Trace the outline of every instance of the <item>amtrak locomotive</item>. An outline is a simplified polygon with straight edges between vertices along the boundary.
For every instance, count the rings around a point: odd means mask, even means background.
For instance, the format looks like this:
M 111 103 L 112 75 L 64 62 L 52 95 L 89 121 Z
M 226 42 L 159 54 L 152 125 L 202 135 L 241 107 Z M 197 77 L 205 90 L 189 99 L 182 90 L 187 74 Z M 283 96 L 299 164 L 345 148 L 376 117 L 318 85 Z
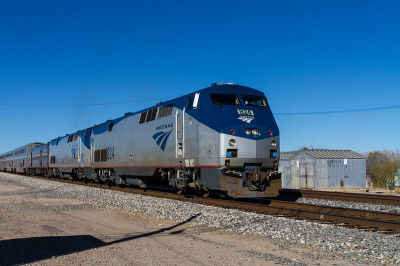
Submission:
M 271 184 L 279 178 L 277 172 L 279 156 L 279 130 L 264 94 L 257 90 L 243 86 L 231 84 L 215 85 L 169 101 L 163 102 L 144 110 L 134 113 L 127 113 L 122 117 L 54 139 L 46 144 L 32 143 L 0 155 L 0 169 L 4 171 L 31 174 L 41 174 L 63 178 L 72 178 L 120 185 L 127 184 L 134 184 L 144 188 L 149 184 L 166 184 L 180 190 L 192 189 L 206 193 L 215 192 L 233 197 L 253 197 L 270 196 Z

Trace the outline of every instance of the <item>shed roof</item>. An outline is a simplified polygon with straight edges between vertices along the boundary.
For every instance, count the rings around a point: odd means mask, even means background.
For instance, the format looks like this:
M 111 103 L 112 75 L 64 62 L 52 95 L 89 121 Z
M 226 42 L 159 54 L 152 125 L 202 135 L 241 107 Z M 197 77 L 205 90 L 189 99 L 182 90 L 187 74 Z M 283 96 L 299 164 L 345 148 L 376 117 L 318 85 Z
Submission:
M 294 152 L 281 152 L 280 155 L 280 160 L 287 160 L 289 159 L 297 153 Z
M 302 150 L 305 152 L 318 159 L 366 159 L 366 157 L 360 154 L 350 150 Z

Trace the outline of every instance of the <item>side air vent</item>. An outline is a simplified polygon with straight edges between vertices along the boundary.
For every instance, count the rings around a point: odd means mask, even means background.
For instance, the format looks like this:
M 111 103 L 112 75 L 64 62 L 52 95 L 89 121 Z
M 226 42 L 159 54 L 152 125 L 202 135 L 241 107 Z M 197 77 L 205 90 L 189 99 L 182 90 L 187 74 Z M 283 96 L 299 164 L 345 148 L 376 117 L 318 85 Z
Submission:
M 101 152 L 101 162 L 106 162 L 107 160 L 107 149 L 102 149 Z
M 100 162 L 100 152 L 102 151 L 98 150 L 95 150 L 95 162 Z

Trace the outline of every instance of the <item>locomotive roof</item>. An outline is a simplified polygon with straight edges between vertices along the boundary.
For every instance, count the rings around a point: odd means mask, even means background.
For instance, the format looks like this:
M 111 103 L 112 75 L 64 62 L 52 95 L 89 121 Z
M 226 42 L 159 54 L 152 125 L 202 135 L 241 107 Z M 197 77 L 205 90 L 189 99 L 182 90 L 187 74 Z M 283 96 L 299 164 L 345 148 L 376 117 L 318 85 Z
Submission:
M 249 87 L 231 83 L 227 83 L 223 84 L 214 84 L 208 87 L 186 94 L 182 96 L 152 105 L 144 109 L 139 110 L 134 112 L 129 112 L 122 116 L 115 119 L 108 120 L 100 124 L 92 126 L 64 136 L 58 137 L 50 141 L 53 145 L 58 139 L 62 140 L 64 138 L 74 134 L 80 133 L 80 136 L 86 130 L 93 130 L 94 134 L 98 134 L 108 130 L 110 123 L 116 124 L 127 117 L 129 117 L 145 111 L 154 108 L 171 104 L 187 98 L 194 95 L 196 93 L 224 93 L 228 94 L 230 93 L 241 94 L 245 91 L 254 95 L 264 95 L 264 93 L 258 90 Z
M 263 95 L 263 92 L 260 91 L 246 86 L 229 83 L 228 84 L 214 85 L 204 88 L 200 90 L 196 91 L 190 93 L 170 100 L 161 103 L 164 104 L 168 103 L 185 98 L 196 93 L 206 92 L 211 93 L 209 92 L 230 93 L 243 93 L 243 90 L 246 90 L 257 95 Z

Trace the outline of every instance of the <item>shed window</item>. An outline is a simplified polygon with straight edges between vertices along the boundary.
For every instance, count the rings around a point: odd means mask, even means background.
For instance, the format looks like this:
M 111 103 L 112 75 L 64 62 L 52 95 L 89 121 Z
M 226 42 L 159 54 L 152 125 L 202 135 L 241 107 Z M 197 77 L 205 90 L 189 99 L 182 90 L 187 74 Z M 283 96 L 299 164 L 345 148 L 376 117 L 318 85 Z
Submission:
M 240 105 L 240 102 L 238 96 L 234 94 L 217 94 L 211 93 L 210 96 L 213 104 L 218 105 Z

